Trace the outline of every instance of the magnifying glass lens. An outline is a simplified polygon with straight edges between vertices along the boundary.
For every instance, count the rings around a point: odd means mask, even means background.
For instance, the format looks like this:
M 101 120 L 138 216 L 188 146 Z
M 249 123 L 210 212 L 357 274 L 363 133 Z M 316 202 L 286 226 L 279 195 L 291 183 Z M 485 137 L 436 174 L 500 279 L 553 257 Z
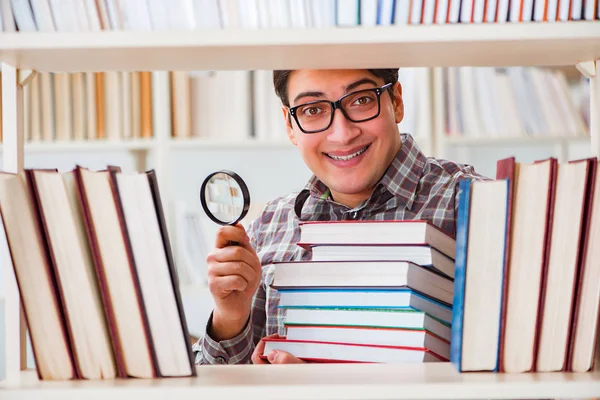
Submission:
M 202 186 L 200 195 L 203 208 L 209 217 L 215 222 L 224 225 L 232 225 L 243 219 L 248 210 L 250 201 L 247 187 L 241 178 L 236 174 L 230 171 L 219 171 L 208 176 L 205 180 Z

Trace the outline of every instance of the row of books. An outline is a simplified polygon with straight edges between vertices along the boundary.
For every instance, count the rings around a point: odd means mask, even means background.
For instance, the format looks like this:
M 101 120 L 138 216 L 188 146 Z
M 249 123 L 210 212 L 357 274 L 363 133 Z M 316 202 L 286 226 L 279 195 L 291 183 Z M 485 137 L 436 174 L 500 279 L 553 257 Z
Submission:
M 496 181 L 461 181 L 458 208 L 455 284 L 452 327 L 451 359 L 461 371 L 545 372 L 558 371 L 586 372 L 594 367 L 598 334 L 597 329 L 600 301 L 600 253 L 596 250 L 600 239 L 600 172 L 598 158 L 589 158 L 560 164 L 552 158 L 531 163 L 516 162 L 513 157 L 498 161 Z
M 451 137 L 458 136 L 474 138 L 499 137 L 539 137 L 558 136 L 563 137 L 589 135 L 588 117 L 589 103 L 582 104 L 582 99 L 577 95 L 569 84 L 563 71 L 549 69 L 526 67 L 494 68 L 482 67 L 455 67 L 443 69 L 443 81 L 445 117 L 445 134 Z
M 111 72 L 100 73 L 37 73 L 23 89 L 23 129 L 26 142 L 76 141 L 145 139 L 153 137 L 152 78 L 151 72 Z M 0 142 L 2 139 L 2 131 L 0 127 Z
M 212 71 L 192 72 L 178 71 L 172 72 L 171 84 L 172 134 L 174 138 L 185 138 L 196 137 L 242 139 L 253 137 L 259 140 L 286 140 L 287 135 L 281 100 L 276 96 L 273 84 L 272 70 L 257 70 L 255 71 Z M 400 130 L 416 135 L 420 128 L 418 121 L 423 117 L 418 114 L 427 110 L 419 105 L 426 95 L 422 89 L 427 82 L 427 73 L 425 69 L 415 68 L 408 68 L 399 70 L 399 81 L 403 87 L 403 98 L 405 105 L 405 113 L 403 121 L 399 125 Z
M 6 32 L 23 31 L 55 31 L 64 32 L 114 30 L 138 30 L 142 31 L 224 29 L 310 28 L 419 24 L 531 22 L 592 20 L 600 18 L 597 0 L 469 0 L 168 0 L 3 0 L 0 4 L 0 29 Z
M 304 360 L 314 362 L 358 362 L 399 363 L 449 361 L 450 353 L 455 245 L 455 239 L 425 221 L 337 221 L 333 222 L 305 222 L 300 224 L 301 234 L 298 245 L 312 250 L 312 258 L 308 261 L 272 263 L 273 279 L 271 285 L 279 294 L 279 311 L 284 318 L 286 333 L 284 337 L 266 339 L 263 357 L 273 350 L 284 350 Z
M 22 175 L 0 173 L 0 211 L 32 345 L 34 359 L 39 378 L 45 380 L 147 378 L 196 375 L 187 328 L 155 171 L 124 173 L 117 167 L 109 167 L 101 172 L 79 167 L 69 172 L 29 169 Z

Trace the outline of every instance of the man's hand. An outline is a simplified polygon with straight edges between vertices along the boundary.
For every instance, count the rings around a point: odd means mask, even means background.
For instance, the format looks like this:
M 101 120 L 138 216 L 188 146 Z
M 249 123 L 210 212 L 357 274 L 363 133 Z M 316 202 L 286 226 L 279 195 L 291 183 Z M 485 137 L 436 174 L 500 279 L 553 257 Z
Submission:
M 238 224 L 234 226 L 223 226 L 217 231 L 215 249 L 207 256 L 208 284 L 215 303 L 212 322 L 209 333 L 212 338 L 217 341 L 230 339 L 236 336 L 242 331 L 248 320 L 250 314 L 252 299 L 261 281 L 261 264 L 242 225 Z M 240 245 L 229 245 L 233 241 Z
M 290 364 L 305 363 L 305 362 L 294 356 L 289 353 L 283 351 L 277 350 L 273 351 L 267 355 L 268 361 L 259 357 L 263 354 L 265 345 L 264 339 L 269 338 L 279 338 L 279 334 L 272 334 L 264 338 L 259 342 L 254 351 L 251 359 L 254 364 Z

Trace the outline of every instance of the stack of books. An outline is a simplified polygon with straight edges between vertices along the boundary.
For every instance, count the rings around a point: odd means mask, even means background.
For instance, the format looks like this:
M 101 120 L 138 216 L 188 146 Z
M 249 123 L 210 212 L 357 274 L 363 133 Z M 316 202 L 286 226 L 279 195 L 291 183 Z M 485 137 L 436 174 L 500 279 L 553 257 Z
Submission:
M 598 319 L 600 307 L 600 190 L 599 159 L 593 158 L 561 163 L 552 158 L 529 163 L 516 162 L 513 157 L 498 161 L 497 180 L 482 182 L 462 181 L 460 185 L 456 261 L 455 296 L 453 308 L 451 359 L 460 371 L 495 371 L 512 373 L 565 371 L 586 372 L 599 365 Z
M 394 363 L 444 361 L 449 360 L 452 313 L 455 240 L 428 222 L 422 221 L 341 221 L 337 222 L 309 222 L 301 224 L 301 237 L 299 245 L 312 248 L 313 257 L 310 261 L 275 263 L 272 286 L 278 290 L 280 297 L 279 308 L 285 322 L 287 336 L 277 339 L 266 339 L 263 358 L 273 350 L 284 350 L 306 361 L 321 362 L 365 362 Z
M 72 171 L 62 173 L 55 170 L 26 170 L 24 176 L 0 172 L 0 210 L 25 316 L 31 339 L 34 358 L 39 378 L 45 380 L 143 378 L 193 376 L 195 371 L 180 294 L 155 173 L 124 173 L 114 166 L 99 172 L 79 167 Z

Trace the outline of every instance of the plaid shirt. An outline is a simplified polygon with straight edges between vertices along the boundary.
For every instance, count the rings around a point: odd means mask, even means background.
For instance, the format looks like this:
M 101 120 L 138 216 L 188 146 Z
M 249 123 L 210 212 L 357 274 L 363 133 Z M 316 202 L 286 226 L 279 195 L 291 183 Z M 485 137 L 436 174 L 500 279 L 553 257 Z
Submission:
M 463 179 L 485 179 L 469 166 L 427 157 L 422 153 L 410 135 L 403 134 L 401 148 L 375 189 L 371 197 L 357 207 L 351 209 L 332 200 L 327 187 L 313 175 L 304 191 L 308 196 L 301 209 L 300 220 L 412 220 L 417 219 L 428 220 L 454 237 L 457 206 L 458 182 Z M 250 319 L 245 328 L 237 337 L 219 342 L 214 341 L 207 334 L 193 345 L 197 364 L 231 364 L 250 363 L 254 347 L 262 337 L 275 333 L 285 335 L 282 310 L 278 309 L 279 297 L 278 292 L 270 287 L 273 277 L 272 262 L 282 262 L 311 259 L 311 252 L 296 245 L 300 237 L 299 220 L 295 208 L 299 194 L 295 193 L 274 200 L 267 205 L 260 216 L 249 225 L 248 234 L 262 265 L 262 281 L 254 297 Z

